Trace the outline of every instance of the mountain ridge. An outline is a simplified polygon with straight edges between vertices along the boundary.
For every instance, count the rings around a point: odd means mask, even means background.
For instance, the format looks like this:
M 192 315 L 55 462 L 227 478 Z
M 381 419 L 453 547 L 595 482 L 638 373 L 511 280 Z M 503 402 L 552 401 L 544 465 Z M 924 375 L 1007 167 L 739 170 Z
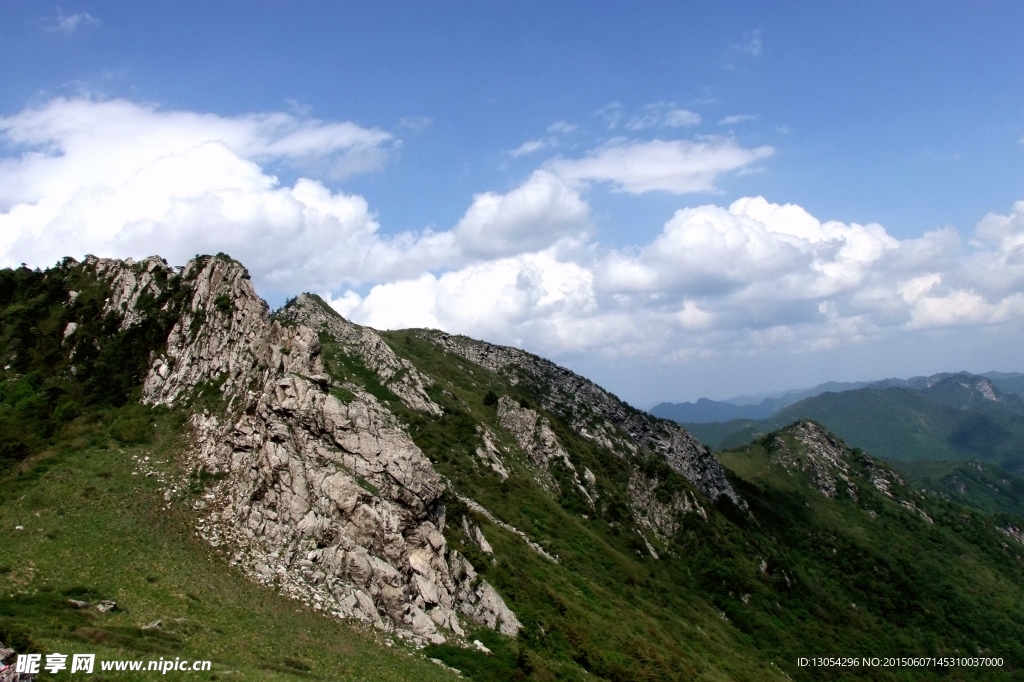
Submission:
M 0 510 L 0 526 L 49 523 L 52 532 L 15 533 L 10 542 L 17 593 L 0 594 L 0 637 L 17 627 L 59 646 L 100 631 L 135 651 L 154 635 L 130 621 L 139 590 L 155 592 L 176 570 L 171 552 L 128 592 L 126 575 L 97 574 L 89 562 L 72 571 L 55 544 L 92 487 L 75 472 L 97 458 L 90 481 L 153 495 L 173 526 L 207 548 L 206 562 L 325 618 L 362 623 L 399 657 L 427 655 L 475 679 L 812 679 L 795 657 L 836 651 L 930 653 L 1000 649 L 1014 667 L 1024 665 L 1024 613 L 997 600 L 1024 598 L 1024 547 L 1012 535 L 1020 526 L 911 489 L 894 471 L 807 420 L 781 429 L 749 448 L 716 457 L 684 428 L 634 409 L 583 377 L 527 352 L 432 330 L 376 331 L 344 320 L 315 295 L 302 294 L 274 312 L 257 296 L 243 266 L 221 253 L 172 268 L 163 259 L 66 261 L 46 271 L 0 271 L 1 424 L 24 447 L 5 450 L 0 482 L 13 501 Z M 60 632 L 43 628 L 38 595 L 83 595 L 116 593 L 126 612 Z M 209 653 L 208 619 L 189 626 L 157 611 L 169 634 L 161 652 Z M 322 679 L 334 679 L 328 657 L 310 640 L 304 654 L 273 654 L 295 671 L 312 658 Z M 160 459 L 134 449 L 129 464 L 121 449 L 153 439 L 154 430 L 174 435 Z M 956 613 L 979 613 L 977 628 L 967 631 Z M 128 499 L 104 518 L 135 514 Z M 971 561 L 970 586 L 955 566 Z M 117 547 L 129 562 L 138 550 Z M 80 552 L 69 535 L 60 546 Z M 58 597 L 47 609 L 69 609 Z
M 736 396 L 722 401 L 701 398 L 694 402 L 673 403 L 669 402 L 659 403 L 649 410 L 651 414 L 683 424 L 721 422 L 737 419 L 766 419 L 792 404 L 829 392 L 842 392 L 867 388 L 880 388 L 901 387 L 917 389 L 927 388 L 950 377 L 963 375 L 982 378 L 1001 391 L 1019 396 L 1024 395 L 1024 374 L 993 372 L 974 374 L 960 371 L 940 373 L 928 376 L 918 376 L 907 379 L 890 378 L 864 382 L 826 382 L 808 389 L 793 389 L 765 394 Z

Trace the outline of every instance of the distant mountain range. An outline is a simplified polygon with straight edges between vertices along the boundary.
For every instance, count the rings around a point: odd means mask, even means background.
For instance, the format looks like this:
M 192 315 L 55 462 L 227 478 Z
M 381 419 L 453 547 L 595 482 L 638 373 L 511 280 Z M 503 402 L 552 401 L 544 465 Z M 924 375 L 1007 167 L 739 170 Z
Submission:
M 694 403 L 688 402 L 678 403 L 662 402 L 649 411 L 653 415 L 685 424 L 696 424 L 728 421 L 737 419 L 756 420 L 769 418 L 784 408 L 806 399 L 830 392 L 838 393 L 866 388 L 878 389 L 893 388 L 925 389 L 957 373 L 940 373 L 928 377 L 920 376 L 905 379 L 891 378 L 870 382 L 828 382 L 809 388 L 750 395 L 741 395 L 721 401 L 700 398 Z M 1008 394 L 1024 395 L 1024 373 L 987 372 L 976 376 L 987 378 L 996 389 Z
M 849 446 L 863 449 L 871 454 L 897 463 L 943 460 L 976 460 L 996 464 L 1010 472 L 1024 473 L 1024 399 L 1020 394 L 1024 375 L 956 373 L 876 382 L 869 387 L 839 392 L 824 392 L 787 406 L 764 419 L 736 419 L 724 422 L 683 423 L 697 437 L 714 449 L 737 447 L 799 419 L 811 419 L 822 424 L 844 439 Z

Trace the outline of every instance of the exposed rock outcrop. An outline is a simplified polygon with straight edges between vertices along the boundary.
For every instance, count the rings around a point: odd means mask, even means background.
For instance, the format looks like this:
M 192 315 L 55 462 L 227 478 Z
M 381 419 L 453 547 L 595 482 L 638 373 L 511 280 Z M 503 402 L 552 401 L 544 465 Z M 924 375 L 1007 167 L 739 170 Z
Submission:
M 482 461 L 496 472 L 503 480 L 507 479 L 509 474 L 504 462 L 502 450 L 497 443 L 497 439 L 494 433 L 487 427 L 478 425 L 477 431 L 482 443 L 482 447 L 476 448 L 475 453 Z
M 789 432 L 803 447 L 802 455 L 798 456 L 790 450 L 784 439 L 776 435 L 768 445 L 774 461 L 787 468 L 798 468 L 808 473 L 813 483 L 821 493 L 833 499 L 838 493 L 837 479 L 842 480 L 849 495 L 854 499 L 858 499 L 858 487 L 851 477 L 850 454 L 825 428 L 813 422 L 805 420 L 791 426 Z M 864 467 L 867 477 L 875 489 L 931 524 L 933 521 L 908 495 L 901 497 L 895 489 L 907 487 L 904 481 L 892 468 L 879 466 L 871 457 L 861 456 L 857 461 Z
M 576 468 L 571 461 L 568 453 L 551 428 L 550 422 L 535 411 L 525 406 L 508 396 L 503 396 L 498 399 L 497 414 L 500 425 L 512 435 L 529 461 L 545 474 L 549 473 L 552 466 L 556 462 L 565 468 L 576 487 L 592 507 L 594 503 L 591 495 L 581 482 Z M 545 475 L 542 483 L 558 491 L 557 482 L 549 475 Z
M 809 474 L 815 486 L 827 497 L 837 497 L 837 478 L 844 482 L 850 495 L 856 499 L 857 487 L 850 479 L 844 447 L 836 441 L 828 431 L 812 422 L 802 421 L 795 425 L 792 430 L 793 437 L 804 446 L 802 458 L 795 456 L 782 438 L 776 436 L 770 444 L 774 460 L 787 468 L 800 468 Z
M 656 418 L 630 407 L 592 382 L 568 370 L 536 356 L 515 348 L 495 345 L 437 331 L 425 331 L 424 335 L 444 349 L 505 377 L 512 383 L 524 382 L 533 384 L 545 398 L 543 409 L 565 416 L 575 432 L 619 456 L 628 457 L 641 451 L 657 454 L 714 503 L 724 496 L 743 509 L 747 506 L 727 480 L 723 468 L 708 448 L 677 424 Z
M 197 413 L 192 420 L 195 436 L 191 465 L 218 478 L 204 497 L 200 533 L 214 545 L 227 544 L 243 569 L 256 580 L 277 584 L 284 592 L 337 616 L 352 616 L 420 642 L 443 642 L 443 631 L 462 635 L 459 615 L 514 636 L 520 624 L 495 590 L 478 577 L 469 562 L 448 549 L 438 521 L 437 506 L 446 484 L 391 412 L 372 395 L 351 382 L 338 386 L 324 370 L 320 334 L 325 333 L 353 354 L 412 409 L 435 415 L 441 411 L 425 394 L 429 381 L 391 351 L 376 332 L 345 322 L 312 297 L 303 296 L 274 319 L 255 292 L 243 267 L 219 256 L 191 261 L 177 274 L 157 258 L 137 263 L 94 259 L 95 272 L 114 290 L 107 306 L 124 315 L 124 325 L 135 324 L 145 313 L 143 302 L 166 281 L 176 278 L 185 292 L 163 353 L 154 358 L 142 390 L 145 403 L 173 405 L 191 400 L 198 390 L 216 388 L 227 402 L 224 414 Z M 337 386 L 352 398 L 344 400 L 331 391 Z
M 673 491 L 666 501 L 659 500 L 658 492 L 658 480 L 647 477 L 641 471 L 635 471 L 628 481 L 627 491 L 637 525 L 652 531 L 660 541 L 664 542 L 676 534 L 680 527 L 680 516 L 690 512 L 698 514 L 702 519 L 707 520 L 707 514 L 696 498 L 686 491 Z
M 441 415 L 442 409 L 431 400 L 426 391 L 432 384 L 430 378 L 425 376 L 411 363 L 397 356 L 375 330 L 349 322 L 332 310 L 319 297 L 308 294 L 300 294 L 293 304 L 278 312 L 275 317 L 285 324 L 300 324 L 317 331 L 325 331 L 343 346 L 348 354 L 361 358 L 365 365 L 381 379 L 382 384 L 398 396 L 411 409 L 433 415 Z

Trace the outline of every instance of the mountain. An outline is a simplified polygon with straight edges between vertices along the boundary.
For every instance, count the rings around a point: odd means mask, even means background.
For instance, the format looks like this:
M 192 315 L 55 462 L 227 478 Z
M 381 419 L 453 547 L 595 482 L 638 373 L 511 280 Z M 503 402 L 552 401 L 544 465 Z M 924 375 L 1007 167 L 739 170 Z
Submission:
M 672 403 L 664 402 L 657 405 L 649 411 L 652 415 L 681 423 L 698 423 L 721 422 L 737 419 L 759 419 L 769 417 L 778 409 L 772 399 L 766 398 L 762 403 L 755 405 L 736 405 L 725 402 L 713 401 L 706 398 L 700 398 L 696 402 Z
M 826 393 L 787 407 L 766 420 L 737 420 L 715 424 L 691 424 L 687 426 L 695 435 L 714 449 L 735 447 L 799 419 L 812 419 L 821 423 L 851 444 L 892 462 L 908 462 L 922 460 L 961 460 L 974 459 L 994 463 L 1011 472 L 1024 472 L 1024 402 L 1018 395 L 1001 393 L 987 378 L 962 373 L 948 376 L 917 390 L 908 388 L 862 389 L 839 393 Z
M 1004 516 L 970 510 L 951 497 L 914 491 L 890 466 L 848 447 L 818 424 L 803 420 L 717 458 L 685 428 L 635 409 L 581 376 L 529 353 L 434 330 L 378 331 L 346 321 L 316 296 L 301 294 L 274 313 L 256 294 L 243 266 L 223 254 L 196 258 L 178 269 L 161 260 L 67 259 L 51 270 L 0 270 L 0 487 L 4 553 L 0 557 L 0 635 L 7 652 L 94 652 L 102 659 L 211 659 L 217 679 L 456 679 L 495 680 L 848 679 L 859 671 L 798 666 L 800 656 L 904 654 L 910 656 L 997 653 L 1011 678 L 1024 664 L 1024 524 Z M 915 670 L 921 679 L 938 679 L 946 670 Z M 898 679 L 894 671 L 873 670 L 873 679 Z
M 739 395 L 724 400 L 723 402 L 735 405 L 758 405 L 767 401 L 777 409 L 824 392 L 836 392 L 861 388 L 867 386 L 872 382 L 843 382 L 829 381 L 810 388 L 798 389 L 792 389 L 752 395 Z
M 957 374 L 947 373 L 904 379 L 891 378 L 873 382 L 827 382 L 808 389 L 797 389 L 766 394 L 737 396 L 723 401 L 713 401 L 702 397 L 695 402 L 676 403 L 662 402 L 650 410 L 650 414 L 684 424 L 722 422 L 740 419 L 747 420 L 756 420 L 769 418 L 781 409 L 806 399 L 828 392 L 842 392 L 866 388 L 880 389 L 897 387 L 916 389 L 927 389 L 951 377 L 971 377 L 975 376 L 962 372 Z M 990 386 L 1002 393 L 1024 397 L 1024 374 L 992 372 L 977 376 L 976 381 Z
M 990 380 L 1001 392 L 1014 394 L 1024 397 L 1024 374 L 1015 373 L 989 372 L 981 375 Z
M 672 403 L 662 402 L 649 411 L 653 415 L 681 423 L 699 423 L 722 422 L 737 419 L 762 419 L 767 418 L 787 406 L 822 393 L 852 390 L 869 385 L 868 382 L 827 382 L 808 389 L 798 389 L 754 396 L 738 396 L 722 401 L 713 401 L 706 398 L 699 398 L 696 402 Z
M 912 487 L 929 495 L 936 495 L 948 500 L 955 500 L 973 508 L 990 513 L 1008 513 L 1024 520 L 1024 477 L 1010 473 L 993 464 L 976 461 L 929 461 L 925 460 L 900 464 L 900 469 Z

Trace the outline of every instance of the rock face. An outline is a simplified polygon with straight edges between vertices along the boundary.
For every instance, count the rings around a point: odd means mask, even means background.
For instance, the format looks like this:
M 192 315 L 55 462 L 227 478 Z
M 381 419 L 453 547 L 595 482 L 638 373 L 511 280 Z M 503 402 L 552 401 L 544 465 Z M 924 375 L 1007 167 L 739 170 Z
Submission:
M 545 474 L 549 472 L 553 464 L 557 464 L 565 468 L 576 487 L 593 508 L 593 501 L 591 494 L 580 481 L 576 468 L 571 461 L 568 453 L 552 430 L 549 421 L 533 410 L 520 404 L 509 396 L 501 396 L 498 401 L 497 414 L 500 425 L 513 436 L 530 462 Z M 545 475 L 542 480 L 548 487 L 558 489 L 557 483 L 550 475 Z
M 672 493 L 666 501 L 659 500 L 657 492 L 658 480 L 647 477 L 637 470 L 629 479 L 627 491 L 637 524 L 652 531 L 657 538 L 663 542 L 675 534 L 680 529 L 679 516 L 690 512 L 698 514 L 702 519 L 707 520 L 707 514 L 695 497 L 685 491 Z
M 849 476 L 849 469 L 845 456 L 845 449 L 834 439 L 830 433 L 813 422 L 801 421 L 793 427 L 792 434 L 804 447 L 804 457 L 800 458 L 793 453 L 783 439 L 776 436 L 770 446 L 775 461 L 788 469 L 798 468 L 808 472 L 815 486 L 827 497 L 834 498 L 837 494 L 837 478 L 844 482 L 851 496 L 856 497 L 857 489 Z
M 798 469 L 807 473 L 815 487 L 827 497 L 835 498 L 839 490 L 838 481 L 842 481 L 848 495 L 854 500 L 858 500 L 858 489 L 851 464 L 853 455 L 824 428 L 813 422 L 805 420 L 796 423 L 786 430 L 802 446 L 800 454 L 793 452 L 782 437 L 776 435 L 768 445 L 773 461 L 788 469 Z M 929 523 L 934 522 L 911 498 L 914 492 L 906 489 L 905 481 L 891 468 L 879 466 L 871 457 L 860 456 L 855 459 L 863 467 L 863 471 L 873 487 L 884 495 L 916 514 Z
M 243 266 L 219 256 L 191 261 L 178 273 L 156 258 L 137 263 L 94 259 L 91 263 L 114 292 L 106 305 L 123 314 L 126 327 L 143 318 L 145 297 L 171 280 L 185 292 L 163 353 L 154 358 L 143 388 L 144 403 L 171 405 L 186 403 L 205 390 L 218 390 L 227 403 L 223 414 L 197 413 L 192 418 L 195 436 L 190 465 L 217 478 L 204 497 L 200 531 L 212 544 L 228 546 L 243 569 L 256 580 L 279 585 L 283 591 L 328 613 L 360 619 L 419 642 L 444 642 L 444 632 L 462 635 L 461 616 L 515 637 L 520 624 L 495 590 L 479 578 L 467 560 L 447 548 L 438 502 L 447 486 L 392 413 L 372 395 L 353 383 L 338 384 L 325 372 L 320 337 L 325 334 L 353 354 L 411 409 L 435 415 L 441 412 L 425 393 L 430 381 L 394 354 L 374 331 L 351 324 L 330 312 L 314 297 L 302 296 L 276 320 L 255 292 Z
M 223 546 L 249 576 L 335 616 L 356 618 L 422 644 L 462 636 L 467 620 L 515 637 L 522 625 L 500 595 L 446 540 L 443 496 L 449 493 L 476 514 L 516 536 L 545 558 L 558 564 L 558 557 L 450 486 L 409 435 L 412 424 L 447 418 L 435 398 L 447 405 L 446 375 L 429 376 L 394 351 L 376 331 L 347 322 L 316 296 L 303 294 L 272 315 L 240 264 L 223 256 L 198 258 L 177 269 L 156 256 L 139 262 L 89 258 L 84 263 L 108 289 L 104 312 L 119 315 L 121 330 L 157 319 L 165 342 L 152 355 L 141 393 L 145 404 L 190 408 L 193 442 L 185 465 L 207 484 L 197 503 L 199 533 L 215 546 Z M 635 410 L 587 380 L 528 353 L 436 332 L 420 333 L 440 350 L 503 375 L 510 387 L 529 387 L 537 406 L 507 395 L 489 397 L 497 421 L 476 423 L 473 463 L 493 470 L 503 481 L 519 470 L 510 459 L 523 455 L 522 464 L 541 486 L 557 495 L 578 490 L 587 512 L 600 513 L 597 476 L 573 457 L 560 438 L 582 437 L 634 470 L 627 489 L 636 527 L 654 558 L 658 557 L 644 532 L 664 541 L 678 530 L 680 515 L 693 512 L 707 518 L 699 495 L 715 502 L 725 498 L 746 509 L 711 452 L 679 426 Z M 656 456 L 693 485 L 693 490 L 662 493 L 659 482 L 636 467 Z M 494 551 L 478 525 L 463 517 L 453 530 L 487 557 Z M 64 338 L 73 344 L 76 329 L 68 325 Z
M 518 349 L 496 345 L 435 331 L 424 331 L 424 336 L 448 351 L 508 378 L 511 383 L 524 382 L 532 384 L 545 396 L 544 409 L 564 416 L 575 432 L 619 456 L 628 457 L 639 452 L 646 452 L 658 455 L 714 503 L 724 496 L 744 510 L 747 506 L 727 480 L 723 468 L 708 448 L 677 424 L 656 418 L 630 407 L 592 382 L 548 361 Z

